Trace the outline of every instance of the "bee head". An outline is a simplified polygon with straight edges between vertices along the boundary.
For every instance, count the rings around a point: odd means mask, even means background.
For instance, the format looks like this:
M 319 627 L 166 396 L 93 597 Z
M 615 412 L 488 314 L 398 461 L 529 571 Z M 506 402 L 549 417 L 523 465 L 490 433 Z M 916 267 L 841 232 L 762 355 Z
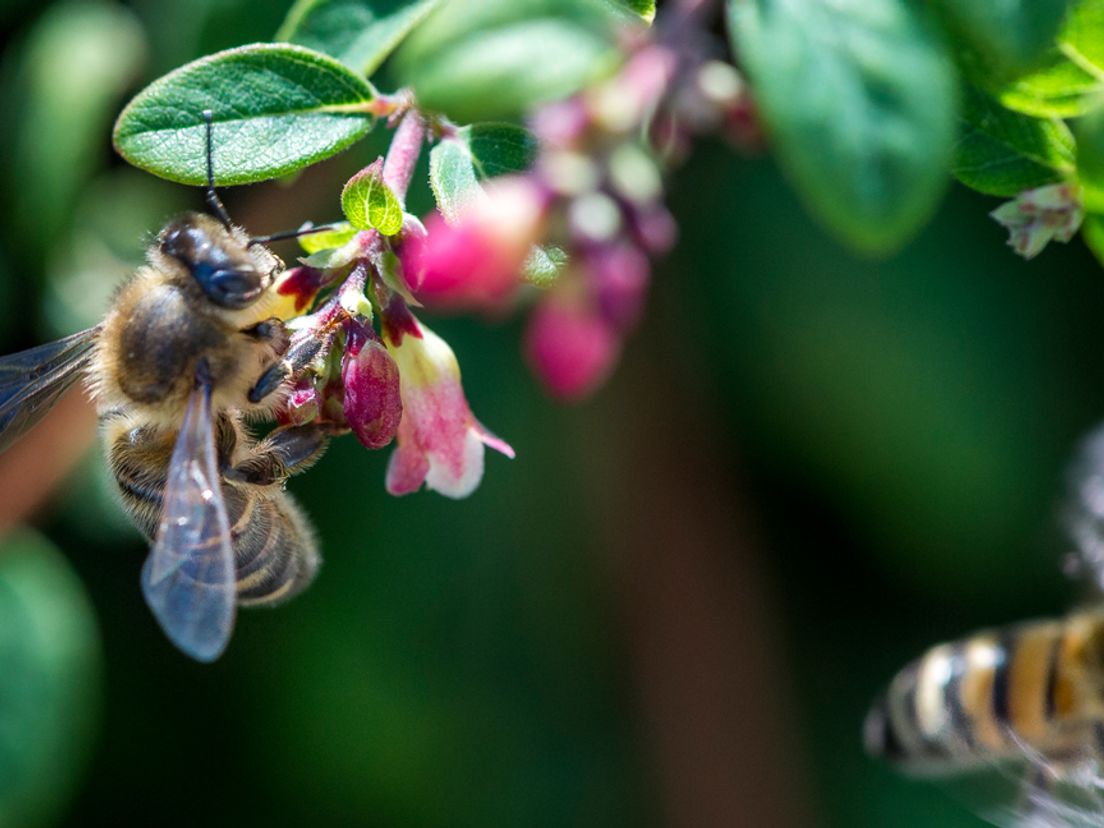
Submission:
M 207 298 L 220 307 L 235 310 L 246 308 L 258 300 L 270 284 L 271 274 L 259 270 L 245 245 L 237 241 L 229 231 L 206 216 L 187 215 L 169 224 L 162 232 L 159 239 L 160 251 L 183 265 Z

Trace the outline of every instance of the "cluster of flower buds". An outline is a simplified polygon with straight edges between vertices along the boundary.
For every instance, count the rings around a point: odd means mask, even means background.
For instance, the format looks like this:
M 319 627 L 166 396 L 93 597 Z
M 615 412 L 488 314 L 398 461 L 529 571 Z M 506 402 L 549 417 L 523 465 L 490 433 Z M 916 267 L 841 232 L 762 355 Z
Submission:
M 1084 210 L 1079 189 L 1076 185 L 1063 182 L 1020 192 L 1014 200 L 1006 202 L 990 213 L 991 217 L 1009 231 L 1009 245 L 1023 258 L 1030 259 L 1039 254 L 1051 240 L 1067 243 L 1075 236 L 1083 221 Z
M 286 360 L 294 366 L 293 384 L 276 416 L 280 423 L 302 424 L 312 422 L 328 425 L 336 431 L 349 430 L 369 449 L 383 448 L 396 441 L 386 475 L 386 489 L 393 495 L 408 494 L 424 486 L 452 498 L 465 498 L 479 485 L 483 472 L 485 445 L 513 458 L 513 449 L 475 420 L 464 394 L 457 361 L 449 345 L 415 317 L 394 272 L 396 259 L 378 229 L 358 231 L 350 230 L 336 247 L 309 258 L 326 264 L 321 268 L 306 264 L 289 270 L 275 287 L 294 307 L 292 314 L 309 308 L 323 289 L 336 286 L 312 313 L 291 317 L 292 341 Z
M 552 396 L 567 401 L 585 397 L 604 381 L 618 360 L 625 337 L 639 322 L 650 279 L 650 258 L 668 251 L 675 241 L 676 226 L 663 201 L 662 167 L 679 156 L 691 134 L 707 129 L 732 134 L 745 146 L 755 143 L 754 120 L 743 83 L 731 65 L 699 58 L 696 50 L 680 49 L 659 35 L 637 36 L 626 48 L 628 56 L 617 73 L 569 98 L 540 107 L 529 123 L 539 146 L 536 162 L 528 173 L 492 179 L 458 216 L 433 215 L 425 220 L 425 232 L 403 241 L 403 270 L 409 287 L 427 306 L 497 310 L 537 296 L 524 341 L 525 358 Z

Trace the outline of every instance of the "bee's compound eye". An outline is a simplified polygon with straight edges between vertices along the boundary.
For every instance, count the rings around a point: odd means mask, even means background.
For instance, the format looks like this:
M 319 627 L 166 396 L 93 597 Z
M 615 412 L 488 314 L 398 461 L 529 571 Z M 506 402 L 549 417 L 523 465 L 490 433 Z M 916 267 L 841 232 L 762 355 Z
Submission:
M 221 307 L 240 309 L 252 304 L 260 295 L 265 285 L 265 280 L 249 259 L 243 256 L 235 256 L 217 243 L 203 227 L 184 221 L 167 228 L 163 233 L 160 244 L 162 252 L 185 265 L 207 297 Z
M 212 301 L 221 306 L 236 309 L 244 308 L 251 304 L 259 297 L 264 282 L 253 267 L 241 267 L 229 269 L 217 269 L 205 262 L 199 262 L 192 267 L 192 272 L 203 291 Z

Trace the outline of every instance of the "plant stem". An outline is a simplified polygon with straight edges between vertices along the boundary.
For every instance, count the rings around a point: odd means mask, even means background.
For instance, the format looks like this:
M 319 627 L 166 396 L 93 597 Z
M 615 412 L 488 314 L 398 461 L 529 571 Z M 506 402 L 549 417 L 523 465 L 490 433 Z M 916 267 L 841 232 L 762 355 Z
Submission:
M 410 108 L 401 118 L 392 138 L 384 163 L 382 175 L 384 182 L 392 191 L 401 203 L 405 206 L 405 199 L 426 135 L 426 120 L 416 109 Z

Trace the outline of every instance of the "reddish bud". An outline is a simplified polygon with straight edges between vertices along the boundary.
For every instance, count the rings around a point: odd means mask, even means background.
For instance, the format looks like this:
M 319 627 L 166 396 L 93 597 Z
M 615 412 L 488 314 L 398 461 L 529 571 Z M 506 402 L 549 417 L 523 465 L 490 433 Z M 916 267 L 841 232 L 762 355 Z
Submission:
M 552 396 L 563 401 L 578 400 L 590 394 L 608 377 L 619 355 L 620 337 L 602 315 L 589 307 L 577 306 L 555 301 L 546 301 L 537 307 L 530 319 L 525 342 L 525 353 L 532 369 Z
M 342 359 L 342 377 L 344 389 L 343 406 L 345 419 L 362 444 L 371 449 L 381 448 L 389 444 L 396 434 L 402 415 L 398 366 L 369 325 L 353 322 L 348 325 L 346 346 Z
M 587 260 L 597 301 L 603 315 L 620 331 L 625 331 L 635 326 L 641 315 L 649 281 L 650 270 L 647 258 L 636 248 L 626 243 L 621 243 L 597 249 Z

